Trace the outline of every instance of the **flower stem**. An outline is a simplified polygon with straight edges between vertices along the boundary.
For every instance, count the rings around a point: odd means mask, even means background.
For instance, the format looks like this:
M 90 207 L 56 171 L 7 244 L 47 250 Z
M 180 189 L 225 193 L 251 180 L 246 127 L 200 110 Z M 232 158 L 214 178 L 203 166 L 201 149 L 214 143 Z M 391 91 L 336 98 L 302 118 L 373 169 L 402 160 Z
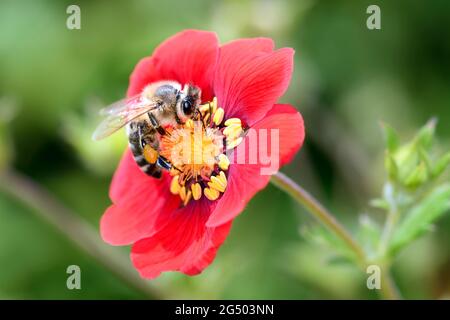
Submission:
M 272 176 L 271 182 L 279 188 L 287 193 L 308 210 L 310 214 L 314 217 L 338 237 L 343 240 L 354 253 L 361 267 L 364 271 L 368 263 L 365 253 L 361 246 L 355 241 L 351 235 L 333 216 L 329 211 L 304 189 L 288 177 L 279 171 L 278 173 Z M 390 268 L 388 265 L 384 265 L 383 269 L 384 271 L 381 277 L 381 285 L 380 296 L 384 299 L 400 299 L 400 295 L 390 272 Z
M 314 217 L 332 232 L 346 243 L 353 251 L 362 266 L 366 264 L 366 259 L 364 251 L 359 244 L 355 241 L 351 235 L 333 216 L 329 211 L 325 208 L 311 195 L 304 189 L 288 177 L 282 173 L 278 172 L 272 176 L 271 182 L 279 188 L 290 195 L 309 211 L 310 214 Z
M 401 296 L 395 283 L 392 277 L 389 266 L 385 266 L 381 276 L 381 291 L 380 293 L 384 299 L 391 300 L 397 300 L 401 299 Z
M 162 292 L 139 277 L 137 273 L 131 266 L 127 258 L 115 249 L 105 244 L 100 238 L 94 229 L 78 215 L 60 203 L 57 199 L 41 186 L 33 181 L 29 178 L 13 171 L 0 172 L 0 189 L 18 199 L 31 208 L 37 213 L 39 217 L 55 227 L 71 241 L 83 251 L 88 254 L 114 273 L 119 278 L 126 283 L 132 288 L 150 298 L 157 299 L 161 299 L 163 296 Z

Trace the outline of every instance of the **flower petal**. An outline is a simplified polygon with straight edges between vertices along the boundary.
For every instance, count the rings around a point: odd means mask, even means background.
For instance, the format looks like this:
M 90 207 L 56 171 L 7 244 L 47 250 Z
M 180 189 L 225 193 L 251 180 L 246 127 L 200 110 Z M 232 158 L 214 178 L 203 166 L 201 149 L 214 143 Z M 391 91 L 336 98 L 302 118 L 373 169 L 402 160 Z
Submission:
M 192 83 L 198 86 L 202 89 L 202 100 L 209 101 L 213 98 L 212 86 L 214 71 L 219 52 L 218 41 L 216 34 L 212 32 L 193 30 L 186 30 L 173 36 L 160 45 L 154 52 L 153 59 L 158 72 L 166 79 L 175 80 L 182 84 Z
M 124 155 L 111 184 L 110 194 L 113 204 L 109 207 L 101 218 L 100 227 L 101 235 L 104 241 L 113 245 L 125 245 L 133 243 L 143 238 L 149 237 L 164 226 L 169 219 L 170 215 L 179 205 L 179 197 L 173 195 L 169 192 L 170 178 L 166 173 L 161 179 L 155 179 L 144 174 L 138 167 L 128 150 Z
M 231 156 L 233 162 L 230 166 L 228 178 L 228 185 L 225 192 L 218 202 L 214 210 L 206 223 L 208 227 L 218 226 L 233 219 L 242 211 L 249 200 L 259 191 L 266 187 L 270 179 L 270 175 L 274 173 L 283 165 L 291 161 L 293 157 L 299 149 L 303 143 L 305 134 L 303 120 L 300 114 L 296 109 L 289 105 L 275 105 L 266 115 L 262 120 L 255 124 L 252 128 L 257 133 L 253 136 L 248 134 L 239 147 L 235 150 Z M 270 129 L 278 129 L 278 131 L 274 131 L 278 136 L 279 147 L 277 148 L 275 144 L 276 140 L 272 138 Z M 251 159 L 252 150 L 258 155 L 254 162 Z M 260 136 L 261 129 L 267 129 L 267 136 Z M 262 144 L 263 138 L 267 137 L 269 141 Z M 253 146 L 257 146 L 256 150 L 248 149 Z M 269 161 L 262 160 L 264 155 Z M 240 153 L 244 155 L 241 159 L 239 157 Z M 251 140 L 256 137 L 257 140 Z
M 237 117 L 241 118 L 250 126 L 263 117 L 284 93 L 288 87 L 293 69 L 293 58 L 294 50 L 290 48 L 283 48 L 272 52 L 273 43 L 270 39 L 247 39 L 230 42 L 220 48 L 220 56 L 214 79 L 214 91 L 220 106 L 225 109 L 226 118 Z
M 256 124 L 253 128 L 258 129 L 279 129 L 279 145 L 280 167 L 290 162 L 303 144 L 305 137 L 305 130 L 303 117 L 293 106 L 286 104 L 275 104 L 272 109 L 268 112 L 262 120 Z
M 129 85 L 127 92 L 127 97 L 131 97 L 140 94 L 146 85 L 157 81 L 164 80 L 164 77 L 160 73 L 156 67 L 154 61 L 153 57 L 145 57 L 138 62 L 130 76 Z
M 227 236 L 231 226 L 231 222 L 215 228 L 208 228 L 204 225 L 211 210 L 211 203 L 206 200 L 200 200 L 198 201 L 192 201 L 189 205 L 174 212 L 168 224 L 156 234 L 149 238 L 141 240 L 133 245 L 131 253 L 131 258 L 135 267 L 140 273 L 142 277 L 149 278 L 156 278 L 161 272 L 168 271 L 180 271 L 189 275 L 194 275 L 199 273 L 212 262 L 218 249 Z
M 186 30 L 175 35 L 163 42 L 160 46 L 156 48 L 152 56 L 144 58 L 138 63 L 130 77 L 130 84 L 128 89 L 127 96 L 133 96 L 140 93 L 144 87 L 150 83 L 163 80 L 175 80 L 182 84 L 192 83 L 198 86 L 202 89 L 202 98 L 205 102 L 211 100 L 213 96 L 212 87 L 214 72 L 219 50 L 217 37 L 215 33 L 195 30 Z

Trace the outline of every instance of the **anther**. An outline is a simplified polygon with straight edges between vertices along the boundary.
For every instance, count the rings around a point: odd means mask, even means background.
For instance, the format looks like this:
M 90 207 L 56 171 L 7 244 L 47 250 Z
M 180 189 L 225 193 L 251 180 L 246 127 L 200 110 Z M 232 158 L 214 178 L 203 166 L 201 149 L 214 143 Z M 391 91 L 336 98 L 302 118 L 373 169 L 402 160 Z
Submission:
M 216 126 L 220 125 L 223 120 L 224 116 L 224 109 L 222 108 L 216 108 L 218 109 L 214 112 L 213 121 Z
M 240 125 L 241 126 L 242 124 L 240 119 L 238 118 L 230 118 L 226 120 L 224 124 L 226 126 L 236 125 Z
M 235 124 L 227 127 L 223 130 L 223 134 L 227 137 L 234 138 L 236 138 L 240 136 L 242 132 L 242 128 L 241 125 Z
M 189 202 L 192 197 L 192 193 L 190 189 L 189 192 L 188 190 L 185 198 L 183 202 L 184 206 L 186 206 Z
M 172 179 L 170 187 L 170 192 L 173 194 L 179 194 L 181 188 L 178 181 L 179 177 L 178 175 L 177 175 L 172 178 Z
M 217 108 L 217 99 L 218 98 L 214 97 L 212 102 L 211 109 L 212 113 L 216 112 Z
M 201 198 L 202 194 L 202 189 L 199 183 L 195 183 L 191 185 L 192 195 L 194 199 L 195 200 L 199 200 Z
M 220 154 L 218 158 L 218 165 L 220 169 L 224 170 L 228 170 L 229 164 L 230 164 L 230 160 L 228 158 L 225 154 Z
M 228 150 L 232 149 L 236 147 L 243 141 L 243 137 L 240 137 L 236 139 L 227 139 L 227 148 L 226 146 L 227 150 Z
M 207 183 L 209 187 L 214 189 L 218 191 L 223 193 L 225 191 L 227 184 L 226 178 L 224 179 L 223 179 L 219 176 L 211 176 L 211 181 Z
M 179 195 L 182 201 L 185 201 L 187 193 L 186 195 L 186 187 L 184 186 L 180 188 Z
M 212 201 L 217 200 L 220 195 L 219 191 L 218 191 L 215 189 L 210 188 L 206 188 L 204 189 L 204 193 L 206 197 L 206 198 Z

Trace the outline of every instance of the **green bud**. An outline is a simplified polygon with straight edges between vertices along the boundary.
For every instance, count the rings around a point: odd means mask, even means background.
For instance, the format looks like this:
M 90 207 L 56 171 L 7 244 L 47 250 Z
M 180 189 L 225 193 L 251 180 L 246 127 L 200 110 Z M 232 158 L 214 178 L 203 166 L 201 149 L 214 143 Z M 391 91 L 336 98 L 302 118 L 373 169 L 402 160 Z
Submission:
M 394 158 L 389 151 L 386 151 L 385 156 L 385 168 L 387 172 L 390 179 L 394 181 L 396 181 L 398 178 L 398 166 L 395 159 Z
M 406 178 L 403 182 L 406 187 L 414 189 L 418 187 L 424 183 L 427 182 L 428 178 L 427 168 L 424 162 L 421 162 Z
M 396 132 L 394 128 L 387 124 L 382 122 L 381 126 L 383 130 L 385 142 L 386 147 L 389 152 L 395 152 L 398 148 L 400 144 L 398 133 Z
M 433 169 L 432 170 L 432 177 L 435 178 L 439 177 L 442 173 L 446 170 L 450 163 L 450 152 L 441 157 L 436 163 Z
M 431 147 L 433 140 L 435 132 L 435 130 L 437 122 L 437 118 L 432 118 L 422 127 L 418 133 L 415 138 L 416 143 L 420 146 L 427 150 Z

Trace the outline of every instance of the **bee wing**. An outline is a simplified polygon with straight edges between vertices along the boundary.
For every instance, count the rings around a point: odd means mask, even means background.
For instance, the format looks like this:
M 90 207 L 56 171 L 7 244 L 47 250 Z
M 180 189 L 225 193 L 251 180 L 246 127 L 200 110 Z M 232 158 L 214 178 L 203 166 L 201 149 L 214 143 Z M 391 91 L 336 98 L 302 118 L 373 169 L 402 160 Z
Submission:
M 144 114 L 158 107 L 157 103 L 152 101 L 144 101 L 139 94 L 138 96 L 118 101 L 105 108 L 100 111 L 100 114 L 106 116 L 106 117 L 95 130 L 92 136 L 93 140 L 100 140 L 107 137 L 125 126 L 126 124 Z

